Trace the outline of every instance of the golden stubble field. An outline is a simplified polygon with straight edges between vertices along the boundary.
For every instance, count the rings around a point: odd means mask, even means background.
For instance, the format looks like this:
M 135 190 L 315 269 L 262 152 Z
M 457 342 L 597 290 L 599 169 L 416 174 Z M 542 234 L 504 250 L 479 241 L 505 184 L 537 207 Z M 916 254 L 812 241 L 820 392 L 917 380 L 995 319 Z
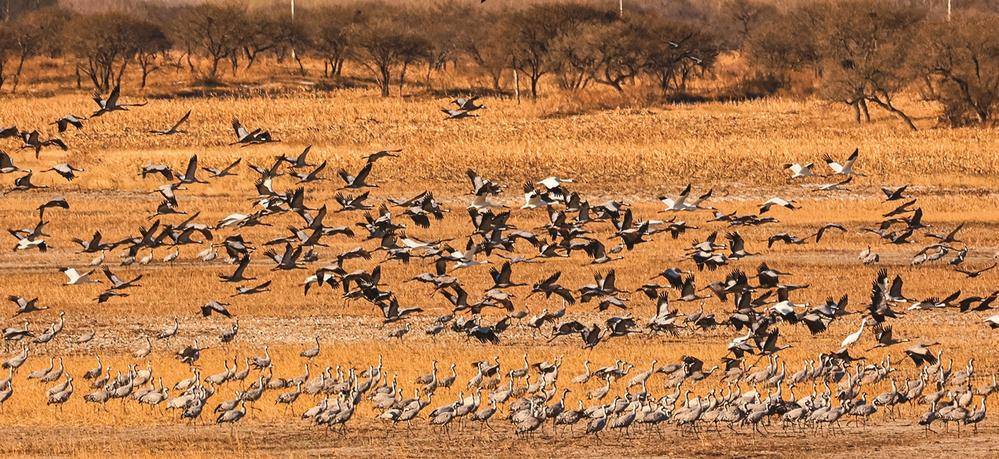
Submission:
M 404 340 L 386 338 L 398 325 L 383 326 L 377 310 L 365 302 L 347 302 L 327 287 L 303 297 L 302 282 L 312 270 L 278 271 L 258 252 L 249 270 L 252 276 L 272 280 L 271 292 L 229 300 L 235 285 L 219 283 L 216 276 L 234 269 L 221 261 L 201 262 L 194 255 L 205 247 L 181 247 L 177 262 L 160 262 L 172 249 L 157 249 L 149 266 L 117 267 L 121 250 L 108 254 L 106 263 L 121 277 L 145 276 L 128 297 L 95 304 L 101 286 L 64 286 L 59 266 L 85 267 L 95 255 L 79 253 L 71 238 L 87 239 L 98 228 L 107 240 L 119 240 L 150 224 L 163 179 L 137 175 L 141 165 L 163 163 L 180 170 L 195 153 L 203 166 L 221 166 L 242 157 L 240 174 L 178 192 L 180 209 L 201 214 L 197 221 L 212 225 L 230 213 L 248 211 L 255 193 L 246 164 L 269 165 L 276 154 L 293 155 L 312 144 L 311 162 L 329 161 L 328 181 L 307 185 L 306 204 L 335 208 L 336 168 L 357 171 L 365 154 L 382 148 L 403 148 L 402 158 L 379 161 L 374 168 L 373 202 L 430 191 L 452 211 L 428 230 L 409 225 L 408 234 L 425 240 L 464 237 L 469 233 L 467 167 L 507 186 L 501 201 L 519 208 L 523 182 L 553 175 L 575 179 L 571 187 L 596 204 L 614 198 L 631 204 L 638 219 L 666 219 L 655 196 L 677 194 L 689 181 L 697 191 L 715 189 L 711 205 L 725 211 L 751 212 L 769 197 L 795 198 L 801 210 L 773 209 L 780 223 L 739 229 L 753 252 L 763 252 L 715 272 L 696 273 L 699 286 L 721 279 L 733 267 L 752 273 L 761 261 L 793 274 L 790 281 L 812 285 L 794 300 L 819 305 L 828 297 L 849 294 L 851 311 L 867 305 L 871 282 L 881 266 L 905 278 L 905 294 L 918 299 L 957 291 L 984 296 L 999 288 L 995 271 L 968 280 L 941 261 L 912 268 L 910 257 L 931 239 L 893 247 L 858 229 L 875 224 L 892 205 L 883 203 L 879 186 L 908 184 L 934 231 L 944 232 L 965 221 L 961 239 L 971 248 L 967 266 L 986 267 L 999 249 L 999 160 L 997 131 L 926 129 L 912 134 L 890 119 L 856 127 L 837 106 L 778 100 L 593 111 L 560 108 L 560 100 L 528 102 L 488 99 L 479 119 L 444 122 L 438 110 L 446 100 L 378 98 L 370 91 L 342 90 L 329 93 L 292 92 L 272 97 L 152 99 L 147 106 L 90 120 L 83 130 L 65 134 L 70 151 L 44 150 L 39 160 L 10 140 L 0 144 L 21 168 L 36 170 L 35 182 L 50 189 L 0 196 L 0 220 L 7 229 L 33 226 L 38 205 L 55 196 L 65 196 L 72 208 L 47 210 L 49 252 L 0 252 L 1 294 L 38 298 L 49 310 L 27 316 L 34 331 L 42 330 L 64 310 L 67 327 L 52 343 L 32 347 L 30 359 L 14 378 L 15 393 L 0 410 L 0 451 L 17 454 L 278 454 L 470 454 L 483 449 L 505 455 L 724 455 L 845 454 L 858 448 L 878 448 L 890 454 L 944 455 L 959 449 L 972 456 L 992 456 L 997 430 L 990 418 L 970 440 L 967 433 L 925 434 L 914 422 L 925 406 L 904 406 L 898 421 L 876 416 L 878 427 L 796 431 L 771 426 L 769 437 L 746 430 L 685 434 L 671 427 L 591 437 L 545 430 L 521 439 L 499 415 L 490 423 L 495 432 L 467 421 L 446 436 L 422 418 L 394 429 L 376 419 L 373 409 L 363 403 L 343 434 L 313 427 L 296 416 L 319 400 L 303 395 L 290 412 L 272 402 L 280 391 L 269 391 L 234 429 L 215 426 L 209 410 L 195 423 L 180 420 L 178 412 L 113 401 L 101 407 L 82 401 L 91 388 L 80 376 L 100 357 L 115 372 L 148 367 L 169 386 L 191 374 L 172 354 L 197 338 L 206 348 L 197 365 L 204 376 L 221 371 L 223 362 L 261 354 L 268 344 L 277 377 L 292 378 L 305 372 L 306 361 L 297 354 L 320 336 L 323 352 L 308 368 L 314 377 L 328 367 L 365 369 L 383 359 L 386 374 L 396 376 L 407 397 L 435 358 L 444 374 L 452 362 L 457 363 L 458 383 L 435 394 L 431 408 L 453 402 L 475 372 L 470 362 L 498 357 L 504 370 L 522 367 L 524 352 L 533 363 L 562 357 L 564 381 L 581 372 L 584 359 L 597 368 L 622 360 L 635 364 L 632 374 L 691 355 L 713 367 L 737 333 L 726 326 L 707 332 L 617 337 L 591 350 L 582 350 L 577 336 L 548 340 L 518 323 L 497 346 L 479 344 L 448 332 L 431 338 L 422 331 L 450 308 L 428 285 L 402 282 L 432 268 L 419 261 L 384 264 L 383 279 L 404 306 L 422 306 Z M 560 269 L 563 284 L 574 289 L 592 281 L 592 273 L 616 269 L 620 287 L 633 290 L 670 265 L 694 269 L 682 251 L 711 230 L 728 231 L 705 211 L 676 215 L 699 228 L 673 240 L 663 233 L 607 265 L 590 266 L 584 256 L 514 266 L 514 280 L 531 284 Z M 958 370 L 972 357 L 976 358 L 976 386 L 987 385 L 999 369 L 995 336 L 982 321 L 987 314 L 947 311 L 917 311 L 894 323 L 896 337 L 939 342 Z M 66 113 L 88 114 L 93 104 L 84 93 L 5 99 L 0 104 L 0 126 L 42 127 Z M 819 193 L 787 178 L 782 162 L 815 162 L 823 172 L 822 155 L 843 159 L 859 146 L 861 172 L 848 191 Z M 789 374 L 821 352 L 831 352 L 859 325 L 860 316 L 846 316 L 814 338 L 801 326 L 780 325 L 782 338 L 794 346 L 780 353 Z M 24 379 L 27 372 L 47 366 L 49 357 L 63 358 L 68 373 L 75 376 L 76 394 L 62 407 L 45 405 L 46 384 Z M 641 321 L 654 314 L 654 303 L 635 292 L 628 311 L 597 312 L 591 304 L 569 306 L 567 316 L 588 323 L 628 312 Z M 781 230 L 804 237 L 828 221 L 843 223 L 851 232 L 804 245 L 766 247 L 766 237 Z M 241 326 L 236 342 L 222 346 L 216 337 L 231 321 L 198 316 L 198 307 L 211 299 L 228 301 Z M 873 364 L 890 354 L 898 369 L 898 382 L 917 374 L 902 352 L 906 345 L 866 352 L 875 342 L 867 333 L 855 349 Z M 233 115 L 249 127 L 268 128 L 281 143 L 245 148 L 230 146 Z M 293 214 L 269 219 L 270 226 L 237 230 L 259 246 L 302 221 Z M 373 248 L 378 242 L 336 236 L 327 240 L 317 267 L 356 246 Z M 530 287 L 512 289 L 517 307 L 535 313 L 562 308 L 561 301 L 526 297 Z M 459 271 L 463 284 L 475 298 L 490 285 L 487 266 Z M 179 336 L 154 342 L 152 355 L 136 360 L 130 354 L 178 317 Z M 193 108 L 187 135 L 154 138 L 145 131 L 164 128 Z M 546 223 L 544 210 L 515 210 L 511 222 L 529 230 Z M 63 161 L 86 170 L 73 183 L 41 170 Z M 227 383 L 209 402 L 209 409 L 256 379 L 254 371 L 245 383 Z M 601 383 L 595 380 L 570 392 L 566 405 L 574 406 Z M 877 266 L 861 266 L 856 254 L 869 245 L 882 256 Z M 331 214 L 326 224 L 354 226 L 361 212 Z M 693 387 L 693 396 L 726 386 L 712 377 Z M 710 298 L 703 308 L 722 317 L 732 306 Z M 654 395 L 673 391 L 655 374 L 648 385 Z M 604 241 L 614 230 L 604 221 L 590 228 Z M 349 260 L 346 269 L 371 269 L 375 261 Z M 273 183 L 276 191 L 294 188 L 294 181 L 282 176 Z M 702 303 L 673 303 L 683 313 L 696 312 Z M 82 346 L 72 341 L 92 329 L 97 337 Z M 4 310 L 3 328 L 21 324 Z M 0 181 L 8 189 L 14 175 L 4 175 Z M 612 394 L 624 393 L 623 381 L 615 384 Z M 179 222 L 185 216 L 167 216 L 162 222 Z M 216 231 L 217 241 L 235 230 Z M 503 317 L 489 311 L 487 322 Z

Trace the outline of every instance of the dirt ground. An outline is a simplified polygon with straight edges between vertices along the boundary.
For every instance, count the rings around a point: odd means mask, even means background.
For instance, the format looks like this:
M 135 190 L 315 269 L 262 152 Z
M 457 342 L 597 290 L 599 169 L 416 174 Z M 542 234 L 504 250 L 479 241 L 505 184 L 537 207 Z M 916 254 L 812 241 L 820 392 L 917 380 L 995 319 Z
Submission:
M 492 431 L 475 426 L 455 427 L 447 434 L 419 423 L 394 428 L 371 421 L 353 422 L 345 432 L 318 430 L 302 422 L 290 422 L 276 425 L 250 420 L 232 429 L 206 425 L 163 425 L 120 429 L 107 427 L 67 426 L 23 430 L 2 427 L 0 433 L 6 439 L 0 446 L 0 453 L 17 455 L 78 455 L 83 456 L 115 454 L 143 455 L 142 451 L 151 451 L 176 457 L 203 456 L 342 456 L 408 457 L 489 455 L 495 457 L 545 457 L 562 456 L 585 457 L 657 456 L 678 457 L 849 457 L 878 455 L 884 457 L 954 457 L 958 450 L 963 457 L 995 457 L 999 452 L 999 429 L 993 426 L 980 428 L 976 434 L 967 429 L 959 433 L 952 426 L 948 432 L 928 432 L 918 426 L 891 424 L 867 428 L 849 425 L 832 431 L 784 430 L 778 426 L 770 426 L 765 433 L 753 433 L 750 429 L 734 432 L 727 429 L 690 433 L 668 428 L 657 430 L 636 429 L 626 434 L 616 432 L 603 434 L 598 438 L 560 430 L 556 435 L 550 427 L 529 437 L 515 437 L 511 429 L 496 421 Z

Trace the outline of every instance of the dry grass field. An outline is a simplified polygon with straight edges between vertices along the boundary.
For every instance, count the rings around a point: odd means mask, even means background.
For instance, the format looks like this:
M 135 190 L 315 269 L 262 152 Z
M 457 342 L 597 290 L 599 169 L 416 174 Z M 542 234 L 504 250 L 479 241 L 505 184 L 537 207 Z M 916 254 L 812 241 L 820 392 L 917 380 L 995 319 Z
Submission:
M 548 222 L 544 209 L 520 209 L 523 183 L 553 176 L 573 178 L 568 186 L 595 205 L 614 198 L 629 203 L 637 219 L 669 219 L 656 196 L 675 195 L 690 182 L 696 192 L 715 190 L 708 204 L 724 212 L 753 213 L 770 197 L 794 198 L 800 210 L 771 209 L 777 224 L 737 228 L 757 255 L 734 261 L 717 271 L 696 272 L 697 287 L 722 279 L 734 268 L 754 275 L 760 262 L 793 274 L 783 281 L 811 285 L 792 299 L 815 306 L 848 293 L 851 312 L 865 309 L 878 268 L 903 276 L 908 298 L 944 297 L 956 290 L 985 297 L 997 289 L 997 270 L 967 279 L 942 260 L 911 266 L 913 254 L 934 241 L 918 232 L 914 243 L 893 245 L 859 229 L 875 226 L 895 203 L 884 203 L 880 187 L 907 184 L 934 233 L 965 223 L 959 239 L 971 249 L 963 266 L 980 269 L 992 263 L 999 248 L 999 136 L 994 129 L 935 129 L 926 106 L 921 131 L 910 132 L 888 117 L 858 127 L 841 108 L 811 101 L 772 100 L 596 110 L 552 96 L 536 102 L 487 98 L 478 118 L 442 121 L 443 97 L 380 98 L 370 89 L 347 89 L 321 93 L 295 87 L 275 95 L 151 98 L 146 106 L 89 120 L 83 129 L 64 134 L 69 151 L 46 148 L 38 159 L 11 139 L 0 142 L 19 168 L 35 170 L 34 183 L 49 188 L 0 196 L 0 218 L 5 228 L 31 228 L 38 218 L 35 208 L 53 197 L 66 197 L 71 209 L 46 209 L 47 252 L 3 250 L 0 254 L 0 294 L 37 298 L 48 310 L 13 318 L 10 302 L 3 309 L 2 328 L 29 321 L 36 334 L 65 312 L 65 330 L 49 343 L 31 346 L 29 359 L 13 378 L 14 393 L 0 408 L 0 453 L 12 455 L 360 455 L 639 456 L 843 456 L 860 454 L 995 457 L 999 430 L 989 417 L 977 429 L 936 426 L 931 434 L 915 423 L 928 405 L 903 404 L 892 419 L 879 410 L 867 426 L 782 428 L 778 419 L 758 434 L 749 426 L 703 426 L 696 434 L 675 425 L 585 436 L 583 423 L 556 433 L 549 424 L 529 436 L 516 436 L 502 406 L 488 427 L 470 420 L 455 421 L 448 434 L 428 424 L 426 412 L 455 401 L 475 372 L 472 361 L 498 359 L 504 372 L 522 367 L 525 352 L 531 362 L 562 360 L 560 386 L 570 387 L 566 407 L 597 405 L 586 394 L 603 383 L 569 384 L 587 359 L 595 370 L 623 359 L 636 367 L 614 384 L 605 402 L 626 391 L 625 382 L 657 360 L 661 367 L 691 355 L 714 367 L 732 339 L 745 333 L 724 325 L 709 331 L 681 329 L 678 336 L 644 333 L 612 338 L 587 351 L 576 334 L 549 340 L 550 324 L 537 333 L 517 319 L 496 345 L 482 344 L 449 331 L 430 337 L 422 331 L 452 308 L 430 285 L 403 282 L 433 267 L 422 260 L 382 262 L 382 282 L 405 305 L 424 309 L 406 321 L 413 329 L 400 340 L 387 336 L 403 324 L 383 325 L 379 311 L 366 301 L 345 301 L 338 290 L 320 286 L 303 295 L 303 279 L 357 245 L 373 250 L 379 241 L 363 241 L 362 212 L 330 213 L 325 224 L 355 227 L 358 237 L 332 236 L 317 251 L 321 260 L 303 270 L 277 271 L 263 255 L 265 241 L 288 235 L 286 227 L 303 223 L 293 212 L 268 217 L 268 226 L 215 230 L 215 243 L 237 231 L 258 247 L 247 274 L 272 283 L 269 293 L 231 298 L 236 284 L 219 282 L 216 275 L 233 271 L 222 256 L 208 263 L 195 258 L 205 244 L 181 246 L 175 262 L 160 261 L 175 248 L 155 248 L 150 264 L 119 267 L 122 248 L 106 254 L 105 264 L 123 279 L 144 276 L 128 296 L 96 304 L 104 284 L 65 286 L 61 266 L 85 268 L 97 254 L 81 254 L 71 238 L 85 239 L 99 229 L 107 241 L 121 240 L 150 225 L 165 179 L 138 175 L 144 164 L 167 164 L 180 172 L 194 153 L 202 166 L 220 167 L 242 157 L 237 174 L 177 191 L 180 210 L 200 213 L 197 221 L 211 226 L 231 213 L 252 211 L 255 173 L 246 165 L 270 166 L 275 155 L 295 155 L 311 144 L 310 162 L 329 161 L 324 181 L 306 185 L 306 205 L 336 208 L 337 168 L 356 172 L 368 152 L 401 147 L 401 156 L 375 162 L 371 203 L 430 191 L 450 212 L 427 230 L 407 222 L 406 234 L 424 240 L 451 238 L 460 249 L 470 231 L 468 168 L 507 187 L 498 199 L 514 208 L 511 224 L 531 231 Z M 395 377 L 405 397 L 412 397 L 416 379 L 437 359 L 443 377 L 456 362 L 457 383 L 434 393 L 431 406 L 409 425 L 390 426 L 366 399 L 343 429 L 316 427 L 299 415 L 322 398 L 303 394 L 290 411 L 273 401 L 284 389 L 266 391 L 240 423 L 218 426 L 210 410 L 266 373 L 220 386 L 197 421 L 181 420 L 179 411 L 113 400 L 101 405 L 83 401 L 92 390 L 83 376 L 99 354 L 111 374 L 150 367 L 175 396 L 174 384 L 192 374 L 173 354 L 196 340 L 206 348 L 195 365 L 204 377 L 223 370 L 223 363 L 271 352 L 274 377 L 293 379 L 308 368 L 314 378 L 326 368 L 367 370 L 382 359 L 387 382 Z M 919 341 L 935 341 L 956 373 L 975 358 L 974 388 L 987 387 L 999 370 L 998 336 L 983 321 L 992 311 L 961 313 L 953 307 L 911 313 L 893 322 L 895 336 L 912 342 L 868 351 L 876 343 L 868 328 L 850 352 L 874 365 L 890 354 L 897 373 L 862 388 L 869 398 L 920 374 L 902 351 Z M 713 231 L 730 231 L 707 211 L 672 214 L 696 227 L 675 240 L 661 233 L 607 264 L 592 267 L 584 254 L 514 266 L 513 279 L 530 285 L 559 269 L 562 284 L 574 290 L 592 281 L 593 274 L 616 270 L 619 288 L 633 291 L 668 266 L 696 270 L 684 250 Z M 89 114 L 93 105 L 85 93 L 53 93 L 0 99 L 0 126 L 40 127 L 68 113 Z M 824 333 L 812 337 L 802 325 L 778 324 L 788 376 L 823 352 L 832 352 L 861 324 L 860 314 L 835 319 Z M 824 154 L 842 160 L 859 147 L 858 172 L 847 191 L 816 192 L 813 187 L 834 179 L 789 180 L 783 162 L 812 162 L 825 174 Z M 629 313 L 643 325 L 655 312 L 655 302 L 632 292 L 628 310 L 597 311 L 593 303 L 569 305 L 566 317 L 588 324 Z M 28 372 L 47 367 L 49 358 L 63 359 L 76 391 L 64 404 L 46 405 L 46 390 L 55 384 L 26 379 Z M 281 142 L 243 148 L 233 146 L 229 121 L 236 115 L 246 126 L 267 129 Z M 217 336 L 231 325 L 230 319 L 200 316 L 198 307 L 212 300 L 226 301 L 240 325 L 235 341 L 222 345 Z M 829 221 L 850 229 L 802 245 L 766 244 L 767 237 L 782 230 L 804 238 Z M 528 297 L 530 286 L 507 289 L 528 317 L 564 306 L 558 298 Z M 456 272 L 473 299 L 491 286 L 487 265 Z M 722 319 L 732 312 L 732 303 L 712 299 L 672 305 L 685 315 L 702 307 Z M 684 383 L 693 397 L 729 391 L 718 372 L 699 383 Z M 151 355 L 135 359 L 131 353 L 178 318 L 178 335 L 153 342 Z M 156 137 L 146 131 L 165 128 L 188 110 L 193 110 L 186 134 Z M 45 169 L 63 161 L 86 171 L 70 183 Z M 657 398 L 674 391 L 661 373 L 648 379 L 648 392 Z M 613 227 L 606 220 L 588 226 L 595 237 L 613 245 Z M 299 354 L 317 335 L 323 351 L 309 365 Z M 371 269 L 385 257 L 376 253 L 371 260 L 347 260 L 345 270 Z M 856 255 L 868 245 L 881 256 L 879 263 L 863 266 Z M 286 175 L 273 180 L 279 193 L 298 186 Z M 493 324 L 505 312 L 490 308 L 482 321 Z M 9 189 L 16 174 L 0 175 L 0 187 Z M 798 398 L 814 389 L 811 382 L 796 387 Z M 11 344 L 2 358 L 20 353 L 21 344 Z M 84 345 L 74 341 L 91 330 L 96 336 Z M 160 217 L 162 223 L 180 223 L 182 215 Z M 496 268 L 504 261 L 494 254 L 486 259 Z M 518 241 L 522 254 L 534 249 Z

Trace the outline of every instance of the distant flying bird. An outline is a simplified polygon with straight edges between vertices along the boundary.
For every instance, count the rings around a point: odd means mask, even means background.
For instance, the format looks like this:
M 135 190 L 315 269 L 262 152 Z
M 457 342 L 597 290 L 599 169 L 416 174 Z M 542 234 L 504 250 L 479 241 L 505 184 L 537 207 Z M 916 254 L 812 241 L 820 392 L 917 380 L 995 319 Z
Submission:
M 72 126 L 79 130 L 83 128 L 83 121 L 87 119 L 84 117 L 80 117 L 70 114 L 59 119 L 50 124 L 57 125 L 59 133 L 63 133 L 67 130 L 69 126 Z
M 99 283 L 100 281 L 96 279 L 92 279 L 90 276 L 94 273 L 94 269 L 81 274 L 75 268 L 63 267 L 58 270 L 67 276 L 67 282 L 63 285 L 78 285 L 90 283 Z
M 803 164 L 793 163 L 788 163 L 783 165 L 783 168 L 790 171 L 792 174 L 791 179 L 809 177 L 814 176 L 813 167 L 814 169 L 814 163 L 807 163 Z
M 174 125 L 169 128 L 165 130 L 151 130 L 148 132 L 158 135 L 172 135 L 182 133 L 186 133 L 186 131 L 180 129 L 188 120 L 192 112 L 191 110 L 188 110 Z
M 478 117 L 478 115 L 473 114 L 469 111 L 465 110 L 461 110 L 447 109 L 441 109 L 441 111 L 447 115 L 445 120 L 451 120 L 467 118 L 471 118 Z
M 197 179 L 198 163 L 198 155 L 192 155 L 189 160 L 184 174 L 176 174 L 177 179 L 179 180 L 181 184 L 201 183 L 203 184 L 209 182 Z
M 859 148 L 856 148 L 843 164 L 841 164 L 833 160 L 830 156 L 825 155 L 824 160 L 829 168 L 837 175 L 860 175 L 853 170 L 856 161 L 859 155 Z
M 39 131 L 35 130 L 30 132 L 22 132 L 21 137 L 23 145 L 20 147 L 23 149 L 33 149 L 35 153 L 35 157 L 38 158 L 43 147 L 55 146 L 64 151 L 68 150 L 68 146 L 59 138 L 50 138 L 45 140 L 41 140 Z
M 897 188 L 882 187 L 881 190 L 885 196 L 885 201 L 892 201 L 907 198 L 904 194 L 908 187 L 908 185 L 904 185 Z
M 44 172 L 48 172 L 52 171 L 57 173 L 68 181 L 73 181 L 76 177 L 75 173 L 82 172 L 86 169 L 80 169 L 73 166 L 67 163 L 61 163 L 52 166 L 52 167 L 42 171 Z
M 461 97 L 452 100 L 452 104 L 456 106 L 458 110 L 461 110 L 469 112 L 481 109 L 486 108 L 485 105 L 477 105 L 476 102 L 479 97 L 477 96 L 467 98 Z
M 0 150 L 0 174 L 4 174 L 16 172 L 20 170 L 19 168 L 15 166 L 11 157 L 4 151 Z
M 768 238 L 768 248 L 771 248 L 775 242 L 783 242 L 786 244 L 800 245 L 805 243 L 805 240 L 797 237 L 785 232 L 781 232 L 773 235 Z
M 963 274 L 969 278 L 975 278 L 986 272 L 996 268 L 999 264 L 995 263 L 987 267 L 981 269 L 975 270 L 966 270 L 959 267 L 954 270 Z
M 7 193 L 18 191 L 29 191 L 35 189 L 44 189 L 49 187 L 32 183 L 33 173 L 31 169 L 28 169 L 24 175 L 15 179 L 13 188 L 7 191 Z
M 232 316 L 226 307 L 228 304 L 219 302 L 213 300 L 201 306 L 200 310 L 203 317 L 209 317 L 212 313 L 216 313 L 225 316 L 223 317 L 231 318 Z
M 959 224 L 947 234 L 943 235 L 931 233 L 927 233 L 926 235 L 931 238 L 939 240 L 941 243 L 945 244 L 959 242 L 963 242 L 957 238 L 957 233 L 963 229 L 966 223 L 963 222 Z
M 59 208 L 68 210 L 70 207 L 68 202 L 65 198 L 61 197 L 55 197 L 38 206 L 37 210 L 39 211 L 39 220 L 43 219 L 44 215 L 46 209 L 53 208 Z
M 128 281 L 123 280 L 113 273 L 106 265 L 102 270 L 105 276 L 111 284 L 110 290 L 121 290 L 141 286 L 138 283 L 144 275 L 140 274 Z
M 817 187 L 814 191 L 835 191 L 848 190 L 844 186 L 852 182 L 853 178 L 852 176 L 849 176 L 839 182 L 831 183 L 827 184 L 823 184 Z
M 348 189 L 357 189 L 367 187 L 376 187 L 377 185 L 367 183 L 366 180 L 371 171 L 373 163 L 367 162 L 355 176 L 350 175 L 346 170 L 342 169 L 338 170 L 338 175 L 345 184 L 343 188 Z
M 210 174 L 214 178 L 219 178 L 229 176 L 233 176 L 238 175 L 230 171 L 237 167 L 241 162 L 242 158 L 237 158 L 236 160 L 228 165 L 221 169 L 218 169 L 210 167 L 202 167 L 202 169 Z
M 250 287 L 241 286 L 236 288 L 236 292 L 232 297 L 243 295 L 250 295 L 257 294 L 270 291 L 269 287 L 272 281 L 268 280 L 256 286 Z
M 402 152 L 402 149 L 395 149 L 391 150 L 381 150 L 370 154 L 363 157 L 368 163 L 373 163 L 382 158 L 390 157 L 394 158 L 398 158 L 400 156 L 398 153 Z
M 14 303 L 17 307 L 17 308 L 13 315 L 15 317 L 19 315 L 34 312 L 50 309 L 47 307 L 37 306 L 38 298 L 34 298 L 30 300 L 19 296 L 9 295 L 8 300 Z
M 777 206 L 786 208 L 791 210 L 795 210 L 801 207 L 796 206 L 794 200 L 787 200 L 777 197 L 775 197 L 768 200 L 762 204 L 759 210 L 759 214 L 763 214 L 769 211 L 772 207 Z
M 245 128 L 238 119 L 234 117 L 232 120 L 231 124 L 237 139 L 232 145 L 239 144 L 246 146 L 272 142 L 275 142 L 270 133 L 259 128 L 250 131 Z
M 312 149 L 312 145 L 308 145 L 300 154 L 294 157 L 287 156 L 281 155 L 277 157 L 277 160 L 286 162 L 293 168 L 300 168 L 311 167 L 315 165 L 307 162 L 307 158 Z
M 819 228 L 814 235 L 817 244 L 821 239 L 826 231 L 834 229 L 844 233 L 848 231 L 843 225 L 835 223 L 828 223 Z
M 162 176 L 167 180 L 174 180 L 174 173 L 172 169 L 168 166 L 164 165 L 146 165 L 141 168 L 140 173 L 142 178 L 146 178 L 149 174 L 158 174 Z
M 100 108 L 89 117 L 94 118 L 115 111 L 127 111 L 129 107 L 138 107 L 146 105 L 146 103 L 126 104 L 120 104 L 118 101 L 120 93 L 120 86 L 115 86 L 105 100 L 100 94 L 94 94 L 93 99 Z
M 316 168 L 306 173 L 295 171 L 292 172 L 289 174 L 299 179 L 298 183 L 307 183 L 319 181 L 326 180 L 319 175 L 327 166 L 328 162 L 324 160 L 323 162 L 319 164 Z
M 692 185 L 688 183 L 675 200 L 665 195 L 658 196 L 659 201 L 663 203 L 666 207 L 665 211 L 671 211 L 675 212 L 684 211 L 692 211 L 701 209 L 701 203 L 711 197 L 712 191 L 710 190 L 700 196 L 692 202 L 688 203 L 690 196 Z

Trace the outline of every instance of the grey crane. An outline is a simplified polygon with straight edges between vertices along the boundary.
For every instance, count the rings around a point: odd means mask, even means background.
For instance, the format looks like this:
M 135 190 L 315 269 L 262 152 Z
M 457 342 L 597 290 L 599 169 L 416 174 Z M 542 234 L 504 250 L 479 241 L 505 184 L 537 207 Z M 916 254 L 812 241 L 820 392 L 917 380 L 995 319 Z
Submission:
M 162 340 L 170 338 L 176 336 L 179 329 L 179 318 L 174 318 L 173 322 L 158 333 L 156 337 L 158 340 Z
M 160 135 L 172 135 L 182 133 L 187 133 L 180 128 L 186 123 L 187 123 L 192 112 L 191 110 L 188 110 L 179 120 L 170 127 L 166 129 L 162 130 L 150 130 L 149 132 L 153 134 Z
M 77 177 L 76 173 L 85 172 L 85 169 L 75 167 L 70 164 L 66 163 L 60 163 L 54 165 L 48 169 L 42 170 L 42 172 L 55 172 L 61 176 L 68 181 L 73 181 Z
M 21 149 L 33 149 L 35 153 L 35 158 L 38 158 L 43 148 L 54 146 L 64 151 L 68 151 L 68 146 L 63 140 L 56 138 L 41 139 L 39 131 L 35 130 L 30 132 L 21 132 L 21 136 L 22 144 Z
M 273 142 L 278 140 L 273 139 L 269 131 L 267 131 L 257 128 L 251 131 L 246 129 L 237 118 L 233 117 L 231 124 L 237 140 L 230 145 L 240 145 L 244 147 L 247 146 Z
M 0 368 L 7 369 L 13 372 L 19 369 L 27 360 L 29 355 L 29 351 L 27 346 L 25 346 L 20 353 L 13 356 L 5 360 L 0 364 Z
M 50 308 L 46 306 L 39 306 L 37 297 L 30 300 L 16 295 L 8 295 L 8 300 L 14 303 L 17 307 L 13 315 L 15 317 L 22 314 L 26 314 L 34 312 L 43 311 Z
M 304 350 L 300 354 L 300 356 L 305 358 L 311 360 L 318 356 L 321 351 L 320 340 L 318 334 L 314 338 L 315 346 Z
M 93 97 L 94 102 L 99 106 L 98 110 L 93 113 L 89 118 L 95 118 L 114 111 L 126 111 L 131 107 L 140 107 L 146 105 L 146 102 L 129 104 L 122 104 L 118 102 L 120 95 L 120 86 L 115 86 L 111 91 L 106 99 L 99 94 L 94 94 Z

